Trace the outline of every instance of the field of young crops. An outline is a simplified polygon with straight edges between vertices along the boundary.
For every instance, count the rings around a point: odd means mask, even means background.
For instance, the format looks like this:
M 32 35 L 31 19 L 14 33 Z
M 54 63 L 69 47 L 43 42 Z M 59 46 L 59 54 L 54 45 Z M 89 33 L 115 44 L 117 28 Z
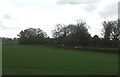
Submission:
M 3 63 L 3 75 L 114 75 L 118 74 L 118 54 L 106 53 L 87 51 L 74 50 L 66 49 L 51 47 L 43 46 L 25 45 L 3 45 L 2 52 L 3 60 L 2 65 Z

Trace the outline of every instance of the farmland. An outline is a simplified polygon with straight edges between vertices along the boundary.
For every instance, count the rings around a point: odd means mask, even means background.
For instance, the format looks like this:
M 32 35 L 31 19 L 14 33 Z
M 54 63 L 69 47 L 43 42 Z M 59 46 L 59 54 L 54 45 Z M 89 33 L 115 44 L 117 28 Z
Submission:
M 3 45 L 2 51 L 3 61 L 3 75 L 114 75 L 118 74 L 118 56 L 117 54 L 107 53 L 95 52 L 89 51 L 75 50 L 59 48 L 44 46 L 26 45 Z

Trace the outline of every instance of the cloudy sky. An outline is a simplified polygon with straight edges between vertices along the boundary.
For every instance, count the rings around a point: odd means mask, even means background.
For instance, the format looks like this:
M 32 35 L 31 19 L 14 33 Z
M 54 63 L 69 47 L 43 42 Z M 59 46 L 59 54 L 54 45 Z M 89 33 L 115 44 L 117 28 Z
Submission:
M 20 31 L 31 27 L 34 28 L 40 28 L 44 31 L 47 32 L 48 36 L 52 37 L 51 33 L 51 29 L 52 31 L 57 23 L 68 25 L 69 24 L 76 24 L 76 20 L 78 19 L 82 19 L 87 22 L 87 24 L 90 28 L 89 27 L 89 31 L 93 37 L 93 35 L 97 35 L 101 36 L 102 22 L 104 21 L 113 20 L 117 20 L 118 16 L 118 2 L 119 0 L 80 0 L 41 0 L 0 0 L 0 37 L 8 37 L 12 38 L 17 37 L 17 33 L 18 35 Z

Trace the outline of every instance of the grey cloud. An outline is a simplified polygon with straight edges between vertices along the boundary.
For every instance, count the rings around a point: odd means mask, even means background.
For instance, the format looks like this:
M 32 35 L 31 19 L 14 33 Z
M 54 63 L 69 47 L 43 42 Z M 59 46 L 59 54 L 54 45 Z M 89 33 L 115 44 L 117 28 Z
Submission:
M 10 15 L 9 14 L 5 14 L 3 15 L 4 19 L 11 19 Z
M 14 20 L 18 20 L 18 18 L 17 17 L 13 17 L 9 14 L 7 13 L 3 15 L 4 20 L 5 19 Z
M 87 12 L 95 11 L 97 7 L 96 4 L 84 4 L 86 5 L 81 5 L 81 9 L 82 8 Z
M 98 3 L 102 1 L 103 0 L 57 0 L 57 3 L 60 4 L 85 4 Z
M 118 3 L 118 16 L 120 19 L 120 0 Z
M 57 3 L 60 4 L 65 5 L 66 4 L 70 4 L 75 5 L 76 4 L 80 5 L 80 7 L 84 9 L 86 12 L 90 12 L 96 10 L 97 7 L 97 3 L 98 4 L 104 0 L 58 0 Z
M 6 29 L 6 25 L 5 27 L 2 23 L 2 21 L 0 21 L 0 29 Z
M 93 12 L 93 11 L 98 13 L 102 18 L 114 17 L 118 16 L 119 11 L 118 13 L 118 4 L 117 2 L 110 3 L 109 5 L 103 6 L 99 4 L 102 2 L 104 2 L 104 0 L 57 0 L 58 5 L 59 4 L 64 4 L 62 5 L 67 4 L 80 4 L 80 7 L 84 9 L 82 10 L 85 10 L 87 12 Z M 97 9 L 99 8 L 103 9 L 101 10 Z M 120 16 L 120 14 L 119 14 L 119 18 Z M 120 3 L 119 4 L 120 6 Z
M 112 3 L 107 6 L 102 8 L 104 9 L 100 10 L 102 11 L 98 11 L 101 17 L 105 18 L 113 16 L 118 16 L 118 3 Z M 101 5 L 101 7 L 102 7 L 102 6 Z
M 5 29 L 6 27 L 5 26 L 0 24 L 0 29 Z

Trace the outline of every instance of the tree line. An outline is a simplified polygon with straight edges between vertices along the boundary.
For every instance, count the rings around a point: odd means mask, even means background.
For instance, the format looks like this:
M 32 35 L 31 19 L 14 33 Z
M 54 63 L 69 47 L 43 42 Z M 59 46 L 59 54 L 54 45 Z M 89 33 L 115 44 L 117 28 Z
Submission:
M 88 31 L 88 27 L 85 21 L 81 20 L 77 20 L 77 24 L 71 24 L 67 25 L 61 24 L 57 24 L 52 32 L 53 38 L 49 38 L 47 34 L 45 33 L 47 32 L 45 32 L 39 28 L 35 29 L 36 28 L 29 28 L 21 31 L 18 35 L 19 36 L 18 40 L 19 44 L 37 44 L 42 45 L 44 44 L 57 46 L 72 47 L 118 47 L 120 42 L 120 19 L 119 19 L 115 21 L 104 21 L 102 24 L 103 28 L 101 33 L 103 36 L 103 38 L 101 38 L 97 35 L 94 35 L 92 38 L 91 35 Z

